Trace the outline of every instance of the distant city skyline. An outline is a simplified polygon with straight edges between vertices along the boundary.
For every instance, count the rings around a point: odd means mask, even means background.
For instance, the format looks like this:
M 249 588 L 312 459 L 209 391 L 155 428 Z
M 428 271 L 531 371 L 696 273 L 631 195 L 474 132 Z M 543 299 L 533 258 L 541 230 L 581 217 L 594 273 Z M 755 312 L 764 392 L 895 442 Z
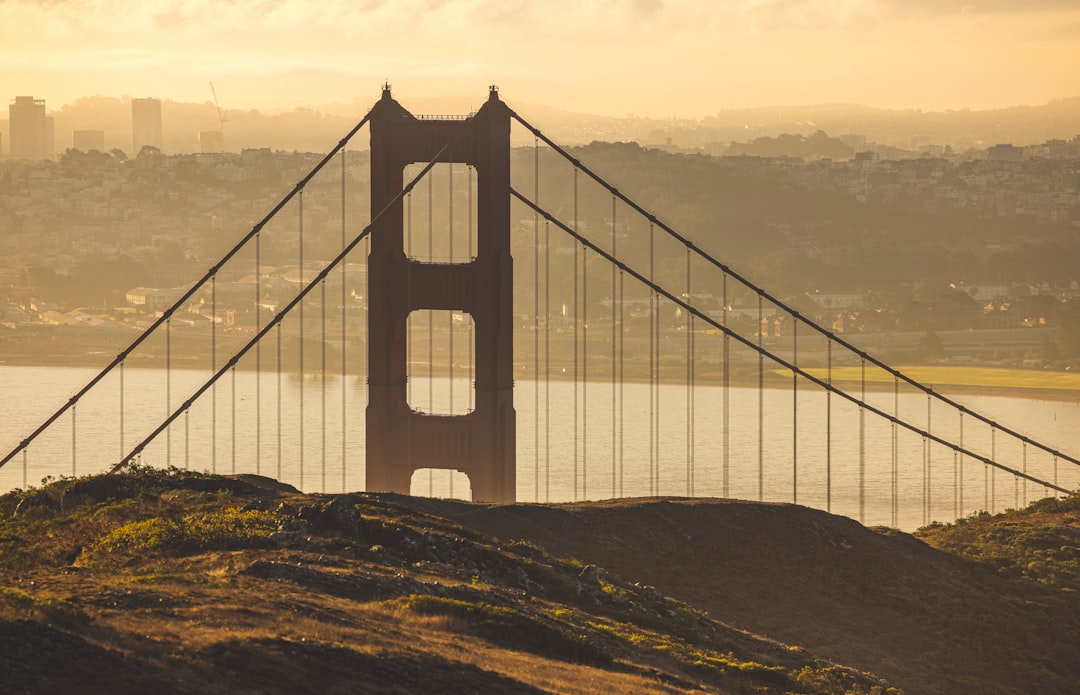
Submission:
M 983 109 L 1039 104 L 1077 94 L 1075 75 L 1080 64 L 1080 4 L 1066 0 L 741 0 L 719 3 L 703 0 L 555 1 L 411 0 L 358 4 L 342 0 L 185 1 L 159 0 L 9 0 L 0 4 L 0 74 L 8 94 L 41 94 L 53 109 L 86 95 L 151 96 L 200 103 L 210 101 L 212 80 L 223 108 L 288 109 L 312 105 L 366 105 L 378 96 L 379 84 L 389 79 L 397 94 L 428 97 L 476 95 L 478 104 L 488 83 L 498 83 L 509 100 L 598 115 L 697 118 L 723 110 L 759 106 L 848 103 L 893 109 Z

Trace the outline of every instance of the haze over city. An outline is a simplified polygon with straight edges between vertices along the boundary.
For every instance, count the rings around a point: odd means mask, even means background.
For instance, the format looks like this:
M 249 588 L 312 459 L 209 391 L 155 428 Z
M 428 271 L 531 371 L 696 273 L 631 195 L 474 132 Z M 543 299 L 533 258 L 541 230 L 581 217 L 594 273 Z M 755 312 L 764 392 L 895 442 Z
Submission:
M 273 0 L 222 3 L 209 0 L 71 0 L 67 2 L 11 0 L 0 4 L 0 78 L 5 95 L 28 94 L 46 98 L 52 109 L 86 95 L 151 96 L 202 103 L 210 98 L 208 83 L 213 80 L 228 107 L 269 109 L 332 104 L 367 106 L 384 80 L 392 81 L 396 93 L 428 96 L 482 95 L 485 85 L 496 82 L 516 102 L 544 103 L 570 110 L 604 115 L 697 118 L 725 109 L 784 104 L 859 103 L 881 108 L 980 109 L 1039 104 L 1074 94 L 1080 32 L 1080 7 L 1068 0 L 740 0 L 720 3 L 697 0 L 502 2 L 479 0 L 372 2 Z
M 1080 674 L 1080 88 L 1080 0 L 0 0 L 0 691 L 15 693 L 575 693 L 583 695 L 737 692 L 818 695 L 1076 695 Z

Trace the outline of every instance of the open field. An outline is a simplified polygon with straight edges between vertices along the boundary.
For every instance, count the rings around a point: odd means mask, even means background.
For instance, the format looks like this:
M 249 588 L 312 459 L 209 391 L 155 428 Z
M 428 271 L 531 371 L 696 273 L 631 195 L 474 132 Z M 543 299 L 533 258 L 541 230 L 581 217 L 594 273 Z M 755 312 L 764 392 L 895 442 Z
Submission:
M 901 373 L 922 384 L 936 388 L 940 386 L 1012 390 L 1010 389 L 1080 392 L 1080 374 L 1071 372 L 1061 372 L 1038 370 L 957 366 L 913 365 L 894 367 Z M 831 371 L 832 382 L 861 382 L 864 372 L 859 366 L 834 367 Z M 892 375 L 878 368 L 868 367 L 864 373 L 867 384 L 892 384 L 895 379 Z M 812 368 L 805 371 L 825 381 L 831 376 L 828 369 Z M 791 374 L 776 369 L 775 374 Z

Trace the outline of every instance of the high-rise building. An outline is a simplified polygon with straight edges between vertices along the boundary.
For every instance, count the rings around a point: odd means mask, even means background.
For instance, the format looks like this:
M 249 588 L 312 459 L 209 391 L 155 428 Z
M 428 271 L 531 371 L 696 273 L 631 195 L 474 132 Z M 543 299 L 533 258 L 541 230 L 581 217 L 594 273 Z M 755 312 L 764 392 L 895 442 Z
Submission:
M 103 130 L 72 130 L 72 137 L 71 148 L 85 152 L 96 150 L 101 152 L 105 152 L 105 139 Z
M 10 148 L 12 157 L 38 160 L 52 157 L 53 134 L 52 129 L 53 125 L 51 117 L 47 117 L 45 111 L 45 100 L 35 99 L 31 96 L 18 96 L 13 103 L 9 105 Z
M 163 138 L 161 107 L 160 99 L 152 98 L 132 99 L 133 156 L 137 156 L 142 147 L 151 146 L 161 150 Z

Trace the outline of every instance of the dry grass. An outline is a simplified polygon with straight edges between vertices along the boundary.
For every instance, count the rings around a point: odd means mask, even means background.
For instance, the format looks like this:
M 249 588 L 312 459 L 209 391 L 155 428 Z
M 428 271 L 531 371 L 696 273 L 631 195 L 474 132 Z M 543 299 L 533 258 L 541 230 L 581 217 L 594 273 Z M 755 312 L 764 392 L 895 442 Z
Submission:
M 875 677 L 816 661 L 809 653 L 729 628 L 700 611 L 593 566 L 549 555 L 542 544 L 522 540 L 503 543 L 406 498 L 384 495 L 308 496 L 265 480 L 134 469 L 116 477 L 56 481 L 42 489 L 14 492 L 0 499 L 0 669 L 11 692 L 179 692 L 566 693 L 795 692 L 828 695 L 886 690 Z
M 1039 390 L 1073 392 L 1080 391 L 1080 373 L 1021 369 L 950 366 L 915 366 L 895 367 L 900 372 L 923 385 L 971 387 L 988 389 L 1025 390 Z M 832 367 L 831 375 L 832 381 L 859 382 L 863 376 L 862 368 L 856 366 Z M 865 375 L 868 383 L 893 383 L 893 376 L 879 369 L 867 369 Z M 827 369 L 813 368 L 805 370 L 814 376 L 824 380 L 830 375 Z

